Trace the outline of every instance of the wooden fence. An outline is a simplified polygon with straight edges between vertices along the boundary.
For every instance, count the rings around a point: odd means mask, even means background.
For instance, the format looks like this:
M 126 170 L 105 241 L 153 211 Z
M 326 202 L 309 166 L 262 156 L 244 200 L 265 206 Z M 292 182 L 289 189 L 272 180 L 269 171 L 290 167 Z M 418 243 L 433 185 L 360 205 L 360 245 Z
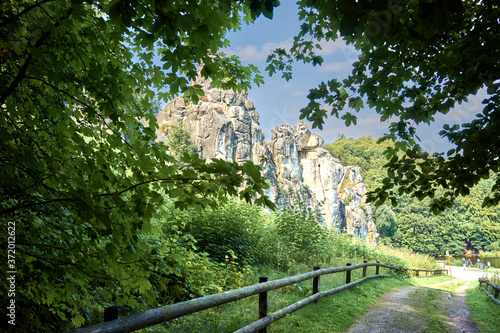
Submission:
M 498 300 L 499 295 L 500 291 L 500 286 L 493 284 L 490 281 L 486 280 L 479 279 L 479 287 L 489 296 L 492 301 L 499 305 L 500 305 L 500 300 Z M 494 293 L 494 295 L 491 295 L 488 291 L 488 287 L 492 288 Z M 483 287 L 483 283 L 484 284 L 486 285 L 484 289 Z
M 445 274 L 449 274 L 447 269 L 436 269 L 432 270 L 426 269 L 411 269 L 412 272 L 413 270 L 418 278 L 419 276 L 419 272 L 425 272 L 425 275 L 426 277 L 429 272 L 431 276 L 434 272 L 434 274 L 438 272 L 445 272 Z
M 181 317 L 210 308 L 255 295 L 259 294 L 259 320 L 237 331 L 238 333 L 257 332 L 267 332 L 267 326 L 293 312 L 324 297 L 343 291 L 370 279 L 392 277 L 392 275 L 379 275 L 380 267 L 389 268 L 390 272 L 400 269 L 391 265 L 382 264 L 378 262 L 374 263 L 367 263 L 366 261 L 362 264 L 353 265 L 349 263 L 345 266 L 322 269 L 318 266 L 311 272 L 268 282 L 266 277 L 262 277 L 259 284 L 249 286 L 199 298 L 154 309 L 98 324 L 74 330 L 69 333 L 116 333 L 131 332 L 165 322 L 169 320 Z M 267 313 L 267 292 L 304 281 L 313 278 L 313 295 L 269 315 Z M 346 284 L 330 290 L 319 292 L 319 285 L 320 276 L 340 272 L 346 272 Z M 363 269 L 363 277 L 357 281 L 351 282 L 351 271 L 361 268 Z M 370 265 L 376 267 L 375 275 L 367 277 L 367 269 Z

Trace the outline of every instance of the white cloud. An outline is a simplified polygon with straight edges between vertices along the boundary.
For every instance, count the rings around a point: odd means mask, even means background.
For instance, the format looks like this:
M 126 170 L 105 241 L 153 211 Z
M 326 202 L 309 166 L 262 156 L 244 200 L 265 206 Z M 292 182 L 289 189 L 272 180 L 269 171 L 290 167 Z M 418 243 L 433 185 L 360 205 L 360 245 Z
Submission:
M 439 132 L 441 131 L 441 127 L 435 123 L 430 126 L 426 125 L 421 125 L 417 127 L 417 135 L 421 140 L 419 143 L 424 151 L 433 152 L 444 152 L 452 148 L 452 146 L 447 139 L 440 137 Z
M 242 61 L 252 62 L 259 61 L 265 61 L 270 53 L 277 48 L 283 48 L 289 50 L 293 43 L 292 37 L 286 40 L 279 42 L 269 42 L 259 46 L 258 45 L 250 44 L 244 47 L 238 47 L 226 49 L 225 48 L 224 52 L 229 55 L 235 55 L 239 56 Z
M 345 61 L 337 61 L 325 63 L 324 62 L 320 68 L 321 72 L 336 72 L 351 71 L 352 65 L 357 59 L 353 58 Z
M 389 124 L 385 122 L 380 122 L 380 116 L 376 114 L 371 114 L 363 117 L 362 114 L 358 114 L 358 118 L 357 125 L 352 125 L 346 128 L 344 120 L 335 118 L 334 116 L 331 116 L 325 120 L 324 129 L 320 131 L 317 129 L 312 130 L 320 135 L 325 139 L 325 143 L 330 143 L 338 139 L 341 134 L 343 134 L 347 137 L 360 138 L 360 137 L 371 136 L 376 138 L 387 132 Z
M 277 48 L 282 48 L 288 50 L 293 46 L 293 39 L 289 38 L 279 42 L 269 42 L 262 45 L 249 44 L 243 47 L 241 46 L 233 47 L 223 50 L 230 55 L 237 55 L 244 61 L 265 61 L 270 53 Z M 336 54 L 336 58 L 342 58 L 348 61 L 352 61 L 353 59 L 357 59 L 359 52 L 351 45 L 347 45 L 342 39 L 338 39 L 335 41 L 322 41 L 318 43 L 321 45 L 321 49 L 316 49 L 315 53 L 324 57 Z
M 309 94 L 309 90 L 298 90 L 291 93 L 293 94 L 291 95 L 296 96 L 307 96 Z
M 270 142 L 271 136 L 271 132 L 274 128 L 283 124 L 294 126 L 298 124 L 299 122 L 300 109 L 295 107 L 289 107 L 284 105 L 280 108 L 257 108 L 257 109 L 261 116 L 260 121 L 260 125 L 262 130 L 265 135 L 266 141 Z
M 319 43 L 321 47 L 321 50 L 317 50 L 317 54 L 324 56 L 329 55 L 336 53 L 342 53 L 346 59 L 351 58 L 358 55 L 360 53 L 355 50 L 354 46 L 348 45 L 341 39 L 338 39 L 334 41 L 327 41 L 323 40 Z

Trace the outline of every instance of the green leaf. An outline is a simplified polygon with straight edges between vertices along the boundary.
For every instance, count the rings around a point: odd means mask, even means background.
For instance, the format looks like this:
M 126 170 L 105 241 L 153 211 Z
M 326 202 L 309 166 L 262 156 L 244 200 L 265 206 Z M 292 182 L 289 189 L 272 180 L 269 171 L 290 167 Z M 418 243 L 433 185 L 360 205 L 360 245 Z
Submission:
M 353 108 L 354 109 L 358 112 L 360 111 L 360 109 L 364 107 L 364 104 L 361 98 L 362 97 L 356 97 L 354 98 L 350 98 L 349 101 L 349 107 Z
M 323 59 L 321 56 L 313 56 L 312 58 L 312 62 L 313 66 L 320 65 L 322 64 L 324 60 Z
M 73 324 L 76 328 L 80 327 L 85 321 L 85 318 L 79 314 L 72 318 L 71 319 L 71 320 Z
M 204 92 L 201 86 L 199 85 L 193 85 L 187 87 L 183 89 L 183 96 L 184 100 L 186 103 L 190 101 L 194 103 L 195 104 L 199 101 L 199 96 L 203 96 Z
M 340 21 L 339 32 L 340 32 L 342 36 L 350 36 L 354 35 L 357 30 L 358 17 L 354 15 L 345 15 Z

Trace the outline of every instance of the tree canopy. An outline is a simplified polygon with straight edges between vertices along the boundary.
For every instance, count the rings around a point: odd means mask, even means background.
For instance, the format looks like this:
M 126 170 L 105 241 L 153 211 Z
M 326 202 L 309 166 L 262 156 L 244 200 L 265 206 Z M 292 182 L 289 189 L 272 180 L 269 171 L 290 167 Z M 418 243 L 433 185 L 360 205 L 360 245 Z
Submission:
M 80 0 L 7 0 L 0 3 L 0 161 L 2 172 L 0 178 L 0 218 L 6 231 L 8 222 L 16 223 L 15 262 L 8 270 L 6 259 L 2 263 L 3 272 L 16 270 L 18 287 L 15 299 L 26 308 L 43 306 L 43 310 L 30 318 L 35 323 L 38 316 L 51 315 L 72 320 L 76 326 L 84 321 L 78 313 L 84 299 L 90 300 L 98 294 L 87 285 L 97 283 L 104 296 L 115 297 L 117 304 L 129 304 L 154 299 L 148 276 L 157 269 L 173 269 L 159 258 L 162 245 L 143 235 L 152 229 L 151 222 L 168 199 L 178 208 L 214 205 L 229 194 L 264 205 L 273 205 L 262 193 L 267 186 L 259 167 L 249 162 L 241 165 L 220 160 L 204 161 L 195 154 L 183 154 L 183 161 L 191 167 L 181 169 L 162 143 L 155 143 L 157 126 L 152 103 L 158 97 L 168 99 L 180 93 L 195 103 L 202 89 L 189 83 L 198 75 L 198 64 L 203 63 L 202 76 L 211 78 L 214 85 L 237 90 L 248 89 L 250 83 L 262 83 L 255 67 L 242 65 L 236 57 L 227 57 L 218 50 L 227 44 L 225 34 L 245 21 L 250 22 L 261 14 L 270 17 L 277 1 L 267 0 L 222 1 Z M 153 59 L 161 56 L 161 67 Z M 1 250 L 7 258 L 7 246 Z
M 374 208 L 373 217 L 380 235 L 379 242 L 407 248 L 422 253 L 441 256 L 447 250 L 454 255 L 462 255 L 463 251 L 491 251 L 500 249 L 500 215 L 496 207 L 481 207 L 484 197 L 491 195 L 491 189 L 494 183 L 493 179 L 485 179 L 471 189 L 469 195 L 457 198 L 453 206 L 445 209 L 438 217 L 429 212 L 430 199 L 426 198 L 421 202 L 416 198 L 405 193 L 396 196 L 397 207 L 386 204 Z M 370 137 L 364 137 L 359 139 L 343 138 L 324 146 L 332 155 L 338 157 L 341 163 L 347 165 L 362 165 L 361 172 L 369 192 L 379 186 L 387 175 L 387 170 L 383 167 L 386 162 L 383 152 L 389 146 L 395 145 L 390 142 L 377 143 L 377 140 Z M 438 189 L 439 195 L 444 189 Z
M 309 104 L 301 110 L 301 117 L 312 121 L 314 126 L 322 128 L 326 117 L 333 116 L 345 120 L 346 126 L 357 123 L 356 113 L 365 106 L 376 109 L 381 121 L 391 121 L 389 132 L 383 137 L 396 142 L 395 146 L 386 150 L 388 176 L 370 198 L 378 205 L 389 199 L 396 205 L 396 194 L 408 193 L 420 199 L 432 197 L 431 210 L 436 213 L 450 207 L 457 196 L 469 194 L 471 188 L 494 172 L 496 180 L 491 195 L 484 200 L 483 205 L 497 205 L 500 201 L 499 153 L 500 141 L 498 130 L 500 123 L 500 64 L 498 60 L 500 36 L 500 7 L 493 1 L 454 0 L 438 1 L 419 0 L 401 1 L 361 1 L 351 0 L 321 1 L 299 0 L 299 17 L 303 23 L 291 49 L 277 49 L 268 59 L 269 74 L 282 70 L 284 79 L 292 78 L 292 62 L 299 61 L 320 65 L 323 60 L 316 52 L 321 46 L 318 42 L 342 39 L 360 52 L 358 61 L 353 64 L 352 72 L 343 82 L 334 78 L 309 91 Z M 432 123 L 438 113 L 446 114 L 456 105 L 466 102 L 469 96 L 477 94 L 481 89 L 487 93 L 483 107 L 471 123 L 445 125 L 440 134 L 456 147 L 445 154 L 428 154 L 419 145 L 415 126 L 422 123 Z M 436 193 L 441 186 L 445 192 Z

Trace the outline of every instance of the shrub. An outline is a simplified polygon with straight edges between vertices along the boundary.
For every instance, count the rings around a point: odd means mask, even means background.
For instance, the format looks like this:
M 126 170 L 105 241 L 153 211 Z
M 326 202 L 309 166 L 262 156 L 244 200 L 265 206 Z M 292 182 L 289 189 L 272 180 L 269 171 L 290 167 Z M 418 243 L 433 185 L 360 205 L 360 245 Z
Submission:
M 206 252 L 210 258 L 220 263 L 225 263 L 227 252 L 231 250 L 240 265 L 256 263 L 258 260 L 258 254 L 260 240 L 259 229 L 262 226 L 263 212 L 260 208 L 235 199 L 231 199 L 224 206 L 214 209 L 196 210 L 188 211 L 170 210 L 169 215 L 175 219 L 180 232 L 189 235 L 195 241 L 194 245 L 197 252 Z
M 313 259 L 318 262 L 327 249 L 328 230 L 320 225 L 318 212 L 314 212 L 302 202 L 299 200 L 293 200 L 287 207 L 268 215 L 268 221 L 265 227 L 267 232 L 264 242 L 267 246 L 267 254 L 272 253 L 276 254 L 272 257 L 274 266 L 281 266 L 287 269 L 296 263 L 309 263 Z

